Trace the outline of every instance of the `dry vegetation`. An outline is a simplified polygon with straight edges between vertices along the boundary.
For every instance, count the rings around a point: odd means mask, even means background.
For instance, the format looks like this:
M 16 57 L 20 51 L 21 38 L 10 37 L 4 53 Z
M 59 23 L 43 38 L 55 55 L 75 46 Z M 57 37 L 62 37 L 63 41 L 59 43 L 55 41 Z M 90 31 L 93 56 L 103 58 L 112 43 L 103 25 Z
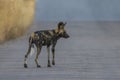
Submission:
M 15 38 L 22 35 L 27 29 L 30 24 L 31 24 L 33 19 L 34 13 L 35 0 L 0 0 L 0 43 L 1 43 L 7 40 Z

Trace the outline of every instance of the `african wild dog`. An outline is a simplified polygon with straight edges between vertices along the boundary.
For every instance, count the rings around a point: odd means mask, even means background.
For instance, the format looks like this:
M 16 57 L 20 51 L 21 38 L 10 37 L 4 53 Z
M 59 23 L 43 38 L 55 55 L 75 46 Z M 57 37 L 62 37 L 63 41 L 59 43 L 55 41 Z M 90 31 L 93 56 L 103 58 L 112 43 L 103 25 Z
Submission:
M 50 30 L 44 30 L 33 32 L 29 38 L 29 46 L 27 54 L 25 56 L 24 63 L 24 67 L 27 68 L 27 60 L 29 53 L 30 55 L 31 49 L 33 46 L 34 48 L 34 44 L 37 48 L 37 52 L 35 60 L 37 67 L 41 67 L 38 62 L 38 57 L 40 53 L 42 46 L 47 46 L 48 56 L 48 67 L 51 67 L 50 62 L 50 47 L 52 44 L 52 48 L 51 49 L 53 57 L 52 64 L 55 65 L 55 47 L 58 39 L 63 38 L 69 38 L 69 36 L 65 30 L 64 27 L 66 24 L 67 23 L 60 22 L 59 21 L 58 26 L 56 29 Z

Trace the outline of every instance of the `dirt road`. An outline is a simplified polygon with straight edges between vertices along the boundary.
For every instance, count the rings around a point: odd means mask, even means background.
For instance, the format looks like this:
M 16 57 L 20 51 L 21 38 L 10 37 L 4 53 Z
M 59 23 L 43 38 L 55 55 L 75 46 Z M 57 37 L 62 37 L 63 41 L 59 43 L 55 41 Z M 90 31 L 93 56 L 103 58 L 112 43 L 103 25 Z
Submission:
M 0 80 L 120 80 L 120 23 L 118 22 L 68 22 L 66 29 L 71 37 L 68 39 L 60 39 L 56 47 L 56 65 L 51 67 L 52 68 L 47 68 L 47 52 L 45 47 L 43 48 L 41 53 L 39 57 L 39 60 L 42 67 L 40 68 L 36 68 L 35 61 L 34 63 L 35 54 L 31 57 L 29 57 L 28 62 L 28 70 L 23 67 L 24 56 L 27 50 L 28 46 L 28 37 L 32 31 L 34 31 L 44 29 L 51 29 L 55 28 L 56 24 L 57 23 L 42 22 L 38 24 L 34 24 L 31 28 L 26 34 L 26 35 L 18 39 L 10 41 L 4 44 L 0 45 Z

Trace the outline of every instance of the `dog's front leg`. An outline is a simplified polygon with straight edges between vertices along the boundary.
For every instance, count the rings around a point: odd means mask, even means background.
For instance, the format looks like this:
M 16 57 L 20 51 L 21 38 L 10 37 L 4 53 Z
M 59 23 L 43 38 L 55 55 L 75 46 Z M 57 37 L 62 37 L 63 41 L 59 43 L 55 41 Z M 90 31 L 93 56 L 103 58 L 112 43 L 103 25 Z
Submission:
M 48 67 L 51 67 L 50 60 L 50 46 L 47 46 L 48 58 Z
M 52 64 L 55 65 L 55 48 L 56 42 L 55 42 L 52 47 L 51 52 L 52 50 L 53 59 L 52 60 Z
M 52 47 L 52 56 L 53 54 L 52 64 L 55 65 L 55 49 L 56 48 Z

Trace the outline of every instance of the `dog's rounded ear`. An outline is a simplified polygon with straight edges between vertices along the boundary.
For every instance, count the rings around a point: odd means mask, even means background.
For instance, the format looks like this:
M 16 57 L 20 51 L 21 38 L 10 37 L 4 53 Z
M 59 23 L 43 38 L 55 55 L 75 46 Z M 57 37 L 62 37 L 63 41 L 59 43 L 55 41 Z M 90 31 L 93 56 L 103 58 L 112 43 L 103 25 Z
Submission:
M 63 22 L 59 22 L 58 25 L 58 29 L 61 29 L 61 25 L 65 25 L 64 24 Z
M 68 23 L 66 22 L 63 24 L 66 25 Z

